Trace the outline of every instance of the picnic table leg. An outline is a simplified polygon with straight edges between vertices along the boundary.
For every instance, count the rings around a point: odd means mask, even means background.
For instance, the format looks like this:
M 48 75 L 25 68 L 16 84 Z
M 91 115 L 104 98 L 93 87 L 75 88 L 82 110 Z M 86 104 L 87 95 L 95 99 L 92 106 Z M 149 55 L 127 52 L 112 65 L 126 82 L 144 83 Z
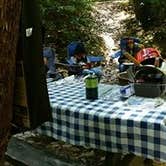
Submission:
M 144 161 L 144 165 L 147 166 L 153 166 L 153 161 L 150 159 L 145 159 Z
M 106 152 L 106 156 L 104 166 L 118 166 L 118 163 L 121 159 L 122 154 L 120 153 L 118 153 Z
M 120 160 L 119 165 L 119 166 L 123 166 L 121 165 L 125 166 L 129 166 L 130 162 L 134 159 L 135 155 L 133 154 L 128 154 L 124 156 L 122 160 Z

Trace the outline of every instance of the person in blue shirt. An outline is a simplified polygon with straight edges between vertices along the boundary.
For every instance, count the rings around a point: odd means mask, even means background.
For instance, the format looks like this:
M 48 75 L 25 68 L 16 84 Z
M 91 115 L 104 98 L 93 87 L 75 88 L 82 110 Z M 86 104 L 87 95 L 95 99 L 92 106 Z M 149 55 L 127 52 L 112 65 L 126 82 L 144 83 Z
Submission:
M 100 77 L 104 74 L 103 73 L 101 69 L 101 67 L 93 67 L 89 57 L 88 58 L 87 53 L 86 51 L 83 43 L 79 41 L 73 41 L 75 42 L 71 42 L 67 47 L 68 60 L 67 60 L 70 65 L 80 65 L 82 69 L 82 73 L 80 74 L 85 75 L 93 73 Z
M 132 37 L 123 37 L 122 39 L 121 37 L 120 44 L 120 50 L 119 50 L 113 54 L 112 58 L 118 58 L 119 66 L 119 72 L 123 72 L 127 70 L 128 68 L 129 67 L 125 65 L 126 62 L 130 62 L 130 60 L 126 58 L 125 53 L 127 53 L 131 55 L 133 57 L 135 57 L 136 53 L 143 48 L 144 48 L 144 47 L 143 43 L 142 45 L 140 39 Z
M 49 45 L 48 47 L 44 47 L 43 50 L 43 54 L 44 64 L 46 68 L 47 78 L 52 78 L 59 79 L 61 78 L 60 74 L 56 71 L 55 62 L 55 58 L 56 54 L 54 48 Z

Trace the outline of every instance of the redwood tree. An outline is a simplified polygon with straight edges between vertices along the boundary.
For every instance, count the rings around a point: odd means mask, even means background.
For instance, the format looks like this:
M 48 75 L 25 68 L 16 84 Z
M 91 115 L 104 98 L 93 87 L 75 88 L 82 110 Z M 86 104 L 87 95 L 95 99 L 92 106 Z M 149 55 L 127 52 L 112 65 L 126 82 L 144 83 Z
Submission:
M 2 165 L 1 163 L 6 149 L 10 132 L 10 123 L 12 118 L 13 92 L 14 83 L 15 71 L 15 63 L 16 51 L 18 36 L 19 25 L 21 6 L 21 0 L 0 0 L 0 165 Z

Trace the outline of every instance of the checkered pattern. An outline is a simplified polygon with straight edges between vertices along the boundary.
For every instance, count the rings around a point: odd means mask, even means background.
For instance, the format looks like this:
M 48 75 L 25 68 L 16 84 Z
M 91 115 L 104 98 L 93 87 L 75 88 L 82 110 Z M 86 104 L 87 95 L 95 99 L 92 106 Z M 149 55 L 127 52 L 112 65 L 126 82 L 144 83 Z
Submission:
M 48 90 L 51 106 L 52 108 L 53 122 L 45 122 L 42 126 L 36 130 L 42 134 L 53 137 L 56 139 L 64 141 L 74 145 L 79 145 L 92 148 L 100 149 L 106 151 L 128 153 L 133 153 L 140 156 L 166 162 L 166 127 L 164 122 L 164 118 L 166 118 L 166 104 L 164 104 L 155 108 L 147 105 L 144 107 L 140 105 L 129 105 L 127 101 L 121 101 L 107 100 L 102 97 L 94 101 L 90 101 L 85 99 L 85 90 L 83 82 L 67 83 L 62 83 L 58 85 L 54 82 L 50 82 L 48 85 Z

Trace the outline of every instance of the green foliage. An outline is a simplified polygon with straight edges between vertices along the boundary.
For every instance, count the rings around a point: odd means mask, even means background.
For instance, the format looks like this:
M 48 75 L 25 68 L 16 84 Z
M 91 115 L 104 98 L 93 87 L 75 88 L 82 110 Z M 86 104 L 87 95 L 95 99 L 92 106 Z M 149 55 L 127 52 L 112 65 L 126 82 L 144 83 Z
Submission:
M 157 46 L 158 46 L 161 51 L 161 55 L 166 58 L 166 50 L 165 46 L 166 40 L 166 2 L 165 0 L 131 0 L 133 4 L 134 10 L 135 8 L 135 13 L 137 18 L 142 24 L 142 26 L 147 34 L 149 35 L 152 40 L 151 42 L 149 39 L 149 41 Z
M 145 28 L 148 28 L 154 25 L 156 26 L 160 26 L 160 24 L 166 21 L 166 1 L 164 0 L 133 0 L 133 4 L 135 11 L 137 19 L 140 21 Z
M 99 29 L 93 17 L 92 16 L 92 11 L 93 13 L 91 6 L 92 1 L 90 0 L 40 0 L 41 10 L 43 17 L 43 23 L 46 29 L 46 38 L 49 34 L 50 37 L 45 40 L 46 44 L 50 42 L 55 43 L 57 52 L 60 56 L 59 56 L 61 61 L 62 58 L 63 60 L 66 55 L 66 46 L 72 41 L 77 40 L 81 40 L 86 43 L 85 44 L 88 49 L 88 53 L 92 52 L 96 54 L 101 54 L 102 52 L 100 48 L 102 47 L 102 41 L 97 35 L 99 31 Z

